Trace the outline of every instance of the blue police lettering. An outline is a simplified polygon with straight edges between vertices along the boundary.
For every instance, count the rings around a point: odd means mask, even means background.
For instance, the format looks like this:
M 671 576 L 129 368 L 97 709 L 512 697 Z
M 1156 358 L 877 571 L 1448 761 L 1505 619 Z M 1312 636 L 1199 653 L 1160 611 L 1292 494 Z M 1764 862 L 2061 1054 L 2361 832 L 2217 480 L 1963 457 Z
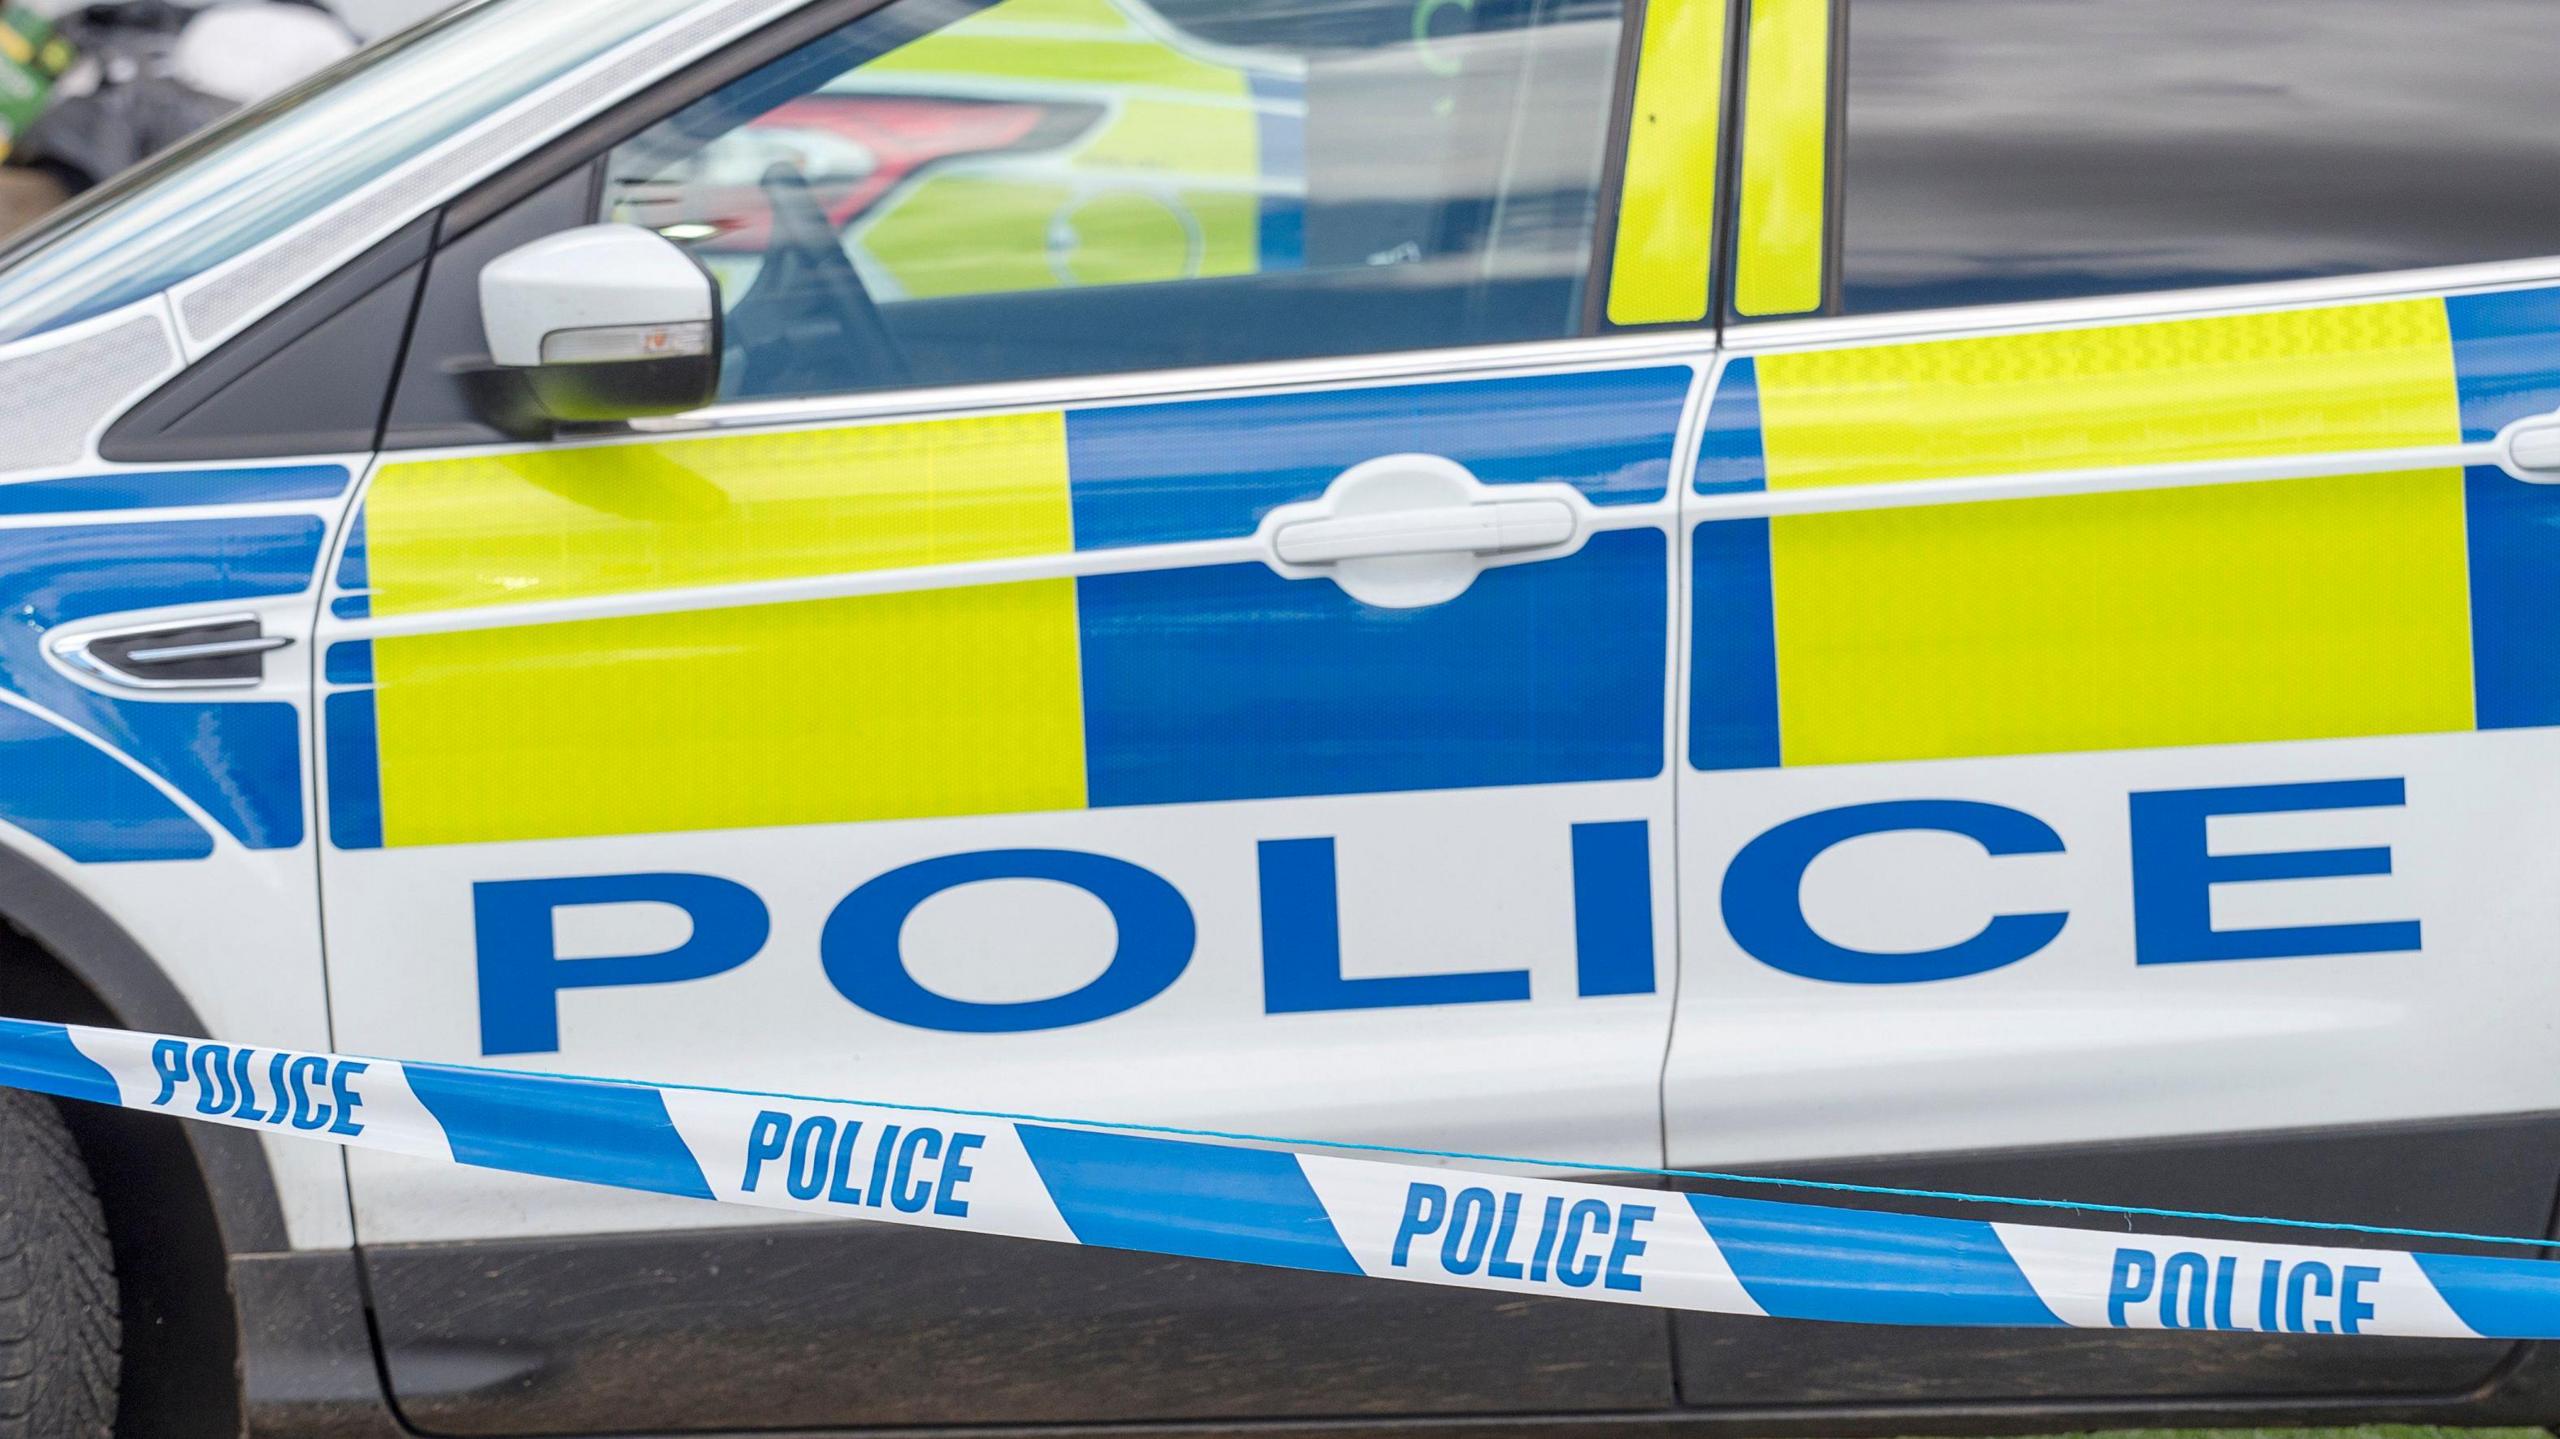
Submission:
M 759 895 L 742 884 L 708 875 L 661 873 L 482 882 L 473 886 L 482 1050 L 488 1056 L 558 1051 L 558 994 L 564 989 L 662 984 L 710 977 L 740 967 L 762 950 L 770 931 L 770 915 Z M 689 937 L 675 948 L 651 954 L 564 960 L 557 954 L 553 917 L 558 908 L 637 902 L 666 904 L 685 912 L 693 927 Z
M 1570 1289 L 1600 1286 L 1615 1291 L 1641 1292 L 1644 1278 L 1629 1267 L 1646 1252 L 1649 1242 L 1640 1229 L 1656 1216 L 1654 1205 L 1546 1195 L 1531 1234 L 1522 1223 L 1528 1195 L 1471 1185 L 1452 1197 L 1443 1184 L 1411 1182 L 1389 1257 L 1392 1267 L 1409 1268 L 1416 1241 L 1439 1235 L 1439 1267 L 1448 1274 L 1462 1276 L 1483 1272 L 1489 1278 L 1559 1284 Z
M 1911 831 L 1948 833 L 1971 838 L 1991 857 L 2064 853 L 2063 840 L 2044 822 L 2013 808 L 1967 801 L 1907 800 L 1849 806 L 1786 821 L 1746 845 L 1727 869 L 1721 896 L 1726 926 L 1738 946 L 1766 965 L 1809 979 L 1861 984 L 1895 984 L 1959 978 L 2005 967 L 2042 950 L 2060 934 L 2068 919 L 2064 912 L 1995 916 L 1971 938 L 1937 950 L 1914 953 L 1874 953 L 1836 944 L 1820 935 L 1803 915 L 1801 881 L 1813 861 L 1840 843 L 1867 836 Z
M 2215 886 L 2296 879 L 2388 876 L 2393 870 L 2392 852 L 2385 847 L 2216 855 L 2207 847 L 2207 823 L 2212 817 L 2401 807 L 2406 803 L 2405 781 L 2393 778 L 2132 794 L 2130 798 L 2136 963 L 2144 965 L 2418 951 L 2422 928 L 2416 920 L 2229 930 L 2216 930 L 2211 919 L 2211 895 Z
M 851 1003 L 890 1022 L 947 1033 L 1020 1033 L 1095 1024 L 1154 1001 L 1184 975 L 1198 945 L 1197 921 L 1188 900 L 1165 878 L 1128 860 L 1067 849 L 967 852 L 906 865 L 858 885 L 825 918 L 817 957 L 828 980 Z M 482 1050 L 493 1055 L 557 1051 L 562 992 L 686 982 L 726 974 L 759 957 L 773 925 L 765 900 L 746 885 L 706 874 L 656 873 L 481 882 L 473 886 Z M 1804 873 L 1831 848 L 1868 836 L 1914 832 L 1953 834 L 1979 845 L 1987 861 L 2069 853 L 2053 826 L 2016 808 L 1966 799 L 1882 800 L 1787 819 L 1743 846 L 1726 870 L 1719 899 L 1733 941 L 1764 964 L 1804 978 L 1834 983 L 1903 984 L 1960 979 L 2015 965 L 2052 945 L 2071 920 L 2064 909 L 1990 915 L 1974 936 L 1932 951 L 1875 953 L 1832 942 L 1803 913 Z M 2213 816 L 2398 807 L 2406 801 L 2402 779 L 2374 779 L 2139 793 L 2129 797 L 2135 962 L 2139 965 L 2417 950 L 2421 926 L 2414 920 L 2218 931 L 2210 923 L 2214 887 L 2286 879 L 2390 875 L 2388 847 L 2215 855 L 2204 838 Z M 908 968 L 899 939 L 906 920 L 925 899 L 983 881 L 1032 878 L 1081 888 L 1111 911 L 1118 943 L 1102 973 L 1075 990 L 1042 999 L 997 1003 L 962 1000 L 927 989 Z M 1528 1001 L 1532 976 L 1524 969 L 1400 975 L 1346 973 L 1333 838 L 1263 840 L 1256 846 L 1264 1012 L 1275 1015 Z M 1651 836 L 1644 820 L 1572 825 L 1570 838 L 1577 991 L 1584 999 L 1656 993 Z M 562 959 L 552 920 L 563 907 L 636 902 L 662 903 L 684 912 L 693 927 L 684 943 L 658 953 Z M 215 1096 L 247 1081 L 206 1073 L 201 1084 Z
M 2208 1257 L 2187 1249 L 2161 1257 L 2148 1250 L 2129 1246 L 2118 1248 L 2112 1260 L 2108 1294 L 2108 1323 L 2128 1328 L 2134 1306 L 2155 1306 L 2160 1327 L 2175 1329 L 2251 1330 L 2269 1333 L 2358 1334 L 2376 1312 L 2363 1290 L 2381 1278 L 2379 1266 L 2337 1265 L 2321 1260 L 2264 1259 L 2245 1271 L 2235 1256 Z M 2250 1315 L 2254 1324 L 2237 1323 L 2236 1315 Z
M 860 884 L 831 911 L 821 930 L 818 959 L 827 978 L 848 1001 L 881 1018 L 923 1029 L 962 1033 L 1020 1033 L 1084 1025 L 1127 1012 L 1160 995 L 1185 973 L 1197 945 L 1197 923 L 1187 899 L 1165 878 L 1124 859 L 1069 850 L 1024 849 L 964 853 L 909 864 Z M 760 895 L 736 881 L 703 874 L 647 873 L 479 882 L 473 888 L 482 1050 L 490 1056 L 559 1050 L 559 996 L 571 989 L 639 987 L 708 979 L 737 969 L 759 956 L 771 934 L 771 913 Z M 969 885 L 1008 878 L 1043 880 L 1079 888 L 1110 910 L 1119 939 L 1103 973 L 1074 991 L 1039 1000 L 993 1003 L 957 999 L 928 989 L 908 969 L 899 939 L 906 920 L 928 898 Z M 1272 841 L 1260 846 L 1267 1013 L 1292 1013 L 1529 999 L 1527 971 L 1345 978 L 1331 838 Z M 1656 993 L 1651 840 L 1648 821 L 1575 824 L 1570 832 L 1578 991 L 1586 998 Z M 567 907 L 654 902 L 680 910 L 692 923 L 685 942 L 657 953 L 565 959 L 558 952 L 553 917 Z
M 1074 851 L 1026 849 L 963 854 L 908 865 L 872 880 L 850 894 L 828 918 L 820 938 L 820 960 L 827 977 L 848 1000 L 883 1018 L 920 1028 L 961 1033 L 1016 1033 L 1083 1025 L 1127 1011 L 1158 996 L 1185 972 L 1196 946 L 1196 928 L 1191 909 L 1178 891 L 1157 874 L 1124 860 Z M 952 888 L 998 879 L 1044 879 L 1081 889 L 1107 906 L 1118 928 L 1118 948 L 1101 975 L 1070 993 L 1032 1002 L 986 1003 L 954 999 L 923 987 L 908 970 L 899 938 L 909 915 L 925 900 Z
M 2230 930 L 2213 929 L 2210 897 L 2215 886 L 2294 879 L 2388 876 L 2394 864 L 2388 847 L 2217 855 L 2207 847 L 2206 826 L 2211 817 L 2401 807 L 2405 802 L 2405 781 L 2392 778 L 2138 793 L 2129 796 L 2135 961 L 2138 965 L 2417 951 L 2421 936 L 2417 920 Z M 1950 833 L 1974 840 L 1990 858 L 2066 853 L 2061 836 L 2041 819 L 2006 806 L 1959 800 L 1898 800 L 1843 807 L 1787 820 L 1747 843 L 1726 870 L 1720 899 L 1727 930 L 1740 948 L 1769 966 L 1806 978 L 1840 983 L 1898 984 L 1957 979 L 2007 967 L 2042 951 L 2060 936 L 2070 917 L 2062 910 L 1993 916 L 1973 937 L 1935 951 L 1876 953 L 1839 945 L 1820 934 L 1802 912 L 1801 881 L 1813 861 L 1842 843 L 1867 836 L 1909 832 Z
M 748 1193 L 766 1192 L 778 1176 L 781 1188 L 794 1199 L 848 1207 L 966 1218 L 970 1202 L 961 1190 L 975 1175 L 970 1155 L 986 1143 L 984 1134 L 922 1126 L 882 1125 L 868 1137 L 862 1120 L 839 1120 L 824 1114 L 795 1118 L 786 1112 L 762 1111 L 751 1122 L 740 1188 Z
M 150 1061 L 160 1084 L 152 1106 L 167 1108 L 188 1088 L 192 1112 L 208 1118 L 226 1118 L 239 1123 L 274 1126 L 353 1137 L 363 1134 L 365 1125 L 354 1116 L 364 1101 L 352 1086 L 355 1078 L 370 1069 L 366 1062 L 164 1038 L 153 1045 Z
M 1265 1011 L 1274 1014 L 1527 1000 L 1530 996 L 1530 974 L 1525 970 L 1347 978 L 1343 975 L 1334 841 L 1328 838 L 1265 841 L 1258 847 Z

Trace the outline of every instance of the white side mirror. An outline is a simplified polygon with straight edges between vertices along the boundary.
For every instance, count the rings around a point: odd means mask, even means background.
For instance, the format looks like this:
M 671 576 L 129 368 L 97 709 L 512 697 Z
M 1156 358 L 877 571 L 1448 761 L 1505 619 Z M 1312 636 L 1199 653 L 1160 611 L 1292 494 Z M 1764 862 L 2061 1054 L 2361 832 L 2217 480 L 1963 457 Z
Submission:
M 529 417 L 569 423 L 609 422 L 700 409 L 718 397 L 722 346 L 717 283 L 693 256 L 653 231 L 626 224 L 603 224 L 565 232 L 528 244 L 487 265 L 481 276 L 482 314 L 492 360 L 500 373 L 522 383 L 500 387 L 495 403 L 511 413 L 500 418 L 520 424 Z

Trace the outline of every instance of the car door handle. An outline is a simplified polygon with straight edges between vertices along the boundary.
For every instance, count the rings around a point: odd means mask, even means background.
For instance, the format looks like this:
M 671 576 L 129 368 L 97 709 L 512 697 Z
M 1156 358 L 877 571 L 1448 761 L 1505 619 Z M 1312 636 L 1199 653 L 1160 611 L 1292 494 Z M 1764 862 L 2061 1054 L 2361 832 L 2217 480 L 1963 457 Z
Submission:
M 2503 466 L 2510 475 L 2535 483 L 2552 483 L 2560 480 L 2560 415 L 2533 416 L 2508 426 L 2496 443 L 2502 452 Z
M 1356 560 L 1427 555 L 1507 553 L 1560 546 L 1572 541 L 1577 529 L 1574 511 L 1562 501 L 1542 499 L 1498 502 L 1309 520 L 1282 526 L 1273 537 L 1277 555 L 1284 563 L 1313 566 Z

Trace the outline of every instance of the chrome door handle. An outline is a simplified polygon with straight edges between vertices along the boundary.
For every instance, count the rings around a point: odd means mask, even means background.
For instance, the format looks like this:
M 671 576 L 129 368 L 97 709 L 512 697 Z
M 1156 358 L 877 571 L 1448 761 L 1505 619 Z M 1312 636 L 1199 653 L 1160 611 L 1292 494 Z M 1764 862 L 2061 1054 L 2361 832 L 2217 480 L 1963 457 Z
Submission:
M 1277 555 L 1284 563 L 1313 566 L 1354 560 L 1426 555 L 1497 554 L 1553 547 L 1571 542 L 1577 530 L 1573 510 L 1561 501 L 1537 499 L 1375 513 L 1303 521 L 1282 526 L 1273 537 Z
M 89 676 L 121 687 L 150 690 L 253 687 L 264 682 L 264 655 L 295 643 L 290 636 L 264 634 L 257 615 L 231 615 L 62 637 L 49 646 L 58 661 Z

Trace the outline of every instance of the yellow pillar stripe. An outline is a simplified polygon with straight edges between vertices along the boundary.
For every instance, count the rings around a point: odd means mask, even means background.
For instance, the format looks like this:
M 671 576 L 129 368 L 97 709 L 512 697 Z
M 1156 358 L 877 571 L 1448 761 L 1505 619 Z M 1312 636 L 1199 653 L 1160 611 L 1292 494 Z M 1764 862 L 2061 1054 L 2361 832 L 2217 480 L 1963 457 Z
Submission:
M 1753 317 L 1804 313 L 1822 306 L 1828 181 L 1832 0 L 1754 0 L 1750 19 L 1744 99 L 1735 306 L 1740 314 Z
M 1784 762 L 1829 764 L 2457 731 L 2473 725 L 2463 477 L 2449 470 L 1779 518 L 1771 526 Z M 1761 358 L 1759 375 L 1772 488 L 1781 489 L 2458 442 L 2460 430 L 2449 334 L 2440 302 L 2422 301 Z
M 1048 412 L 633 445 L 537 450 L 390 466 L 378 475 L 366 498 L 368 545 L 377 616 L 1071 552 L 1073 544 L 1063 415 Z
M 1628 134 L 1608 305 L 1608 318 L 1617 325 L 1697 322 L 1706 318 L 1714 235 L 1715 189 L 1723 92 L 1726 0 L 1650 0 L 1646 6 Z
M 1082 809 L 1086 794 L 1075 588 L 1066 580 L 393 639 L 376 642 L 384 843 L 397 847 Z

